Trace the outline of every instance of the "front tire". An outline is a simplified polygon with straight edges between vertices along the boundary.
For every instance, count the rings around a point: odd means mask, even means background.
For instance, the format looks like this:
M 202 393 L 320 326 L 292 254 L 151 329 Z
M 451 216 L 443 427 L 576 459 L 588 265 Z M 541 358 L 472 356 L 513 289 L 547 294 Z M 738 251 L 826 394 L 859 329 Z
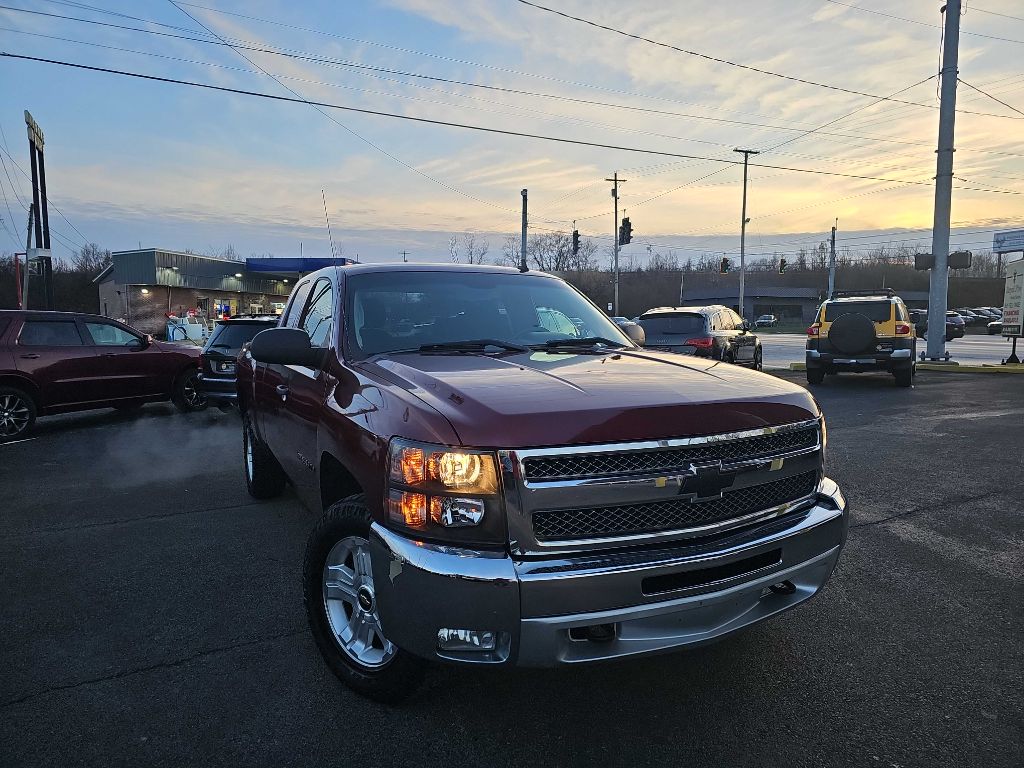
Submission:
M 175 381 L 172 396 L 172 400 L 177 408 L 183 412 L 192 412 L 204 410 L 208 404 L 206 396 L 199 388 L 198 368 L 189 368 L 180 374 Z
M 413 693 L 423 680 L 424 662 L 399 648 L 384 637 L 378 617 L 369 549 L 370 517 L 363 494 L 336 503 L 327 510 L 308 540 L 303 570 L 304 600 L 311 632 L 327 666 L 348 687 L 362 696 L 387 704 L 397 704 Z
M 806 368 L 806 374 L 807 382 L 812 385 L 819 385 L 823 383 L 825 374 L 823 369 L 819 368 Z
M 284 490 L 287 480 L 286 476 L 280 465 L 269 449 L 257 436 L 249 413 L 243 416 L 243 460 L 248 493 L 254 498 L 263 500 L 279 496 Z
M 0 443 L 26 438 L 33 429 L 37 415 L 37 411 L 34 400 L 25 392 L 14 387 L 0 387 Z
M 755 351 L 754 362 L 753 368 L 758 371 L 763 371 L 763 357 L 762 350 L 759 346 Z

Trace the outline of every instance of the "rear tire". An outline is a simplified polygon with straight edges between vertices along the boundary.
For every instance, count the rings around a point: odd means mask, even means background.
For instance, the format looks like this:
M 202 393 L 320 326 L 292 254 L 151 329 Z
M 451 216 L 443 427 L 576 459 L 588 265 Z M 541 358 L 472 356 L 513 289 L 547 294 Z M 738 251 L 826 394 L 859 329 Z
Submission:
M 198 368 L 189 368 L 181 373 L 175 381 L 173 389 L 172 400 L 177 408 L 183 412 L 192 412 L 204 410 L 208 404 L 206 396 L 199 390 Z
M 758 347 L 755 352 L 754 361 L 754 369 L 758 371 L 763 371 L 763 356 L 762 351 L 760 347 Z
M 280 495 L 286 486 L 287 478 L 280 465 L 269 449 L 256 435 L 250 416 L 247 412 L 243 418 L 243 462 L 248 492 L 254 499 L 269 499 Z
M 914 367 L 910 367 L 910 368 L 894 371 L 895 382 L 897 387 L 908 387 L 912 386 L 914 374 Z
M 32 397 L 22 390 L 12 387 L 2 386 L 0 390 L 0 443 L 9 442 L 27 437 L 33 429 L 37 415 L 36 405 Z
M 806 377 L 809 384 L 815 385 L 819 385 L 823 383 L 825 374 L 823 369 L 817 368 L 807 368 L 806 373 Z
M 370 535 L 370 516 L 361 494 L 337 502 L 328 509 L 309 537 L 303 568 L 304 600 L 311 632 L 327 666 L 348 687 L 364 697 L 387 704 L 398 704 L 418 689 L 423 677 L 425 662 L 394 645 L 381 634 L 376 605 L 373 601 L 373 580 L 365 565 L 361 569 L 357 563 L 368 559 L 363 548 Z M 371 597 L 368 610 L 361 608 L 362 598 L 357 602 L 345 597 L 346 586 L 361 594 L 368 586 Z M 333 593 L 328 586 L 328 564 L 335 580 Z M 361 628 L 366 631 L 367 643 L 357 640 Z

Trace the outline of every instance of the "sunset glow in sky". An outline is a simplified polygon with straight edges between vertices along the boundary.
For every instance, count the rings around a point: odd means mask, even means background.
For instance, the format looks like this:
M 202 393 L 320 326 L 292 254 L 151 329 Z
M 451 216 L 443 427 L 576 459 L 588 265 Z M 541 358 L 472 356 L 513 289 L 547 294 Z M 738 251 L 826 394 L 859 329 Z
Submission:
M 884 179 L 861 179 L 770 168 L 751 168 L 749 242 L 752 253 L 787 252 L 820 239 L 838 216 L 842 233 L 928 229 L 932 218 L 940 22 L 938 0 L 790 0 L 656 1 L 552 0 L 544 5 L 682 48 L 850 90 L 886 95 L 923 105 L 899 104 L 763 75 L 636 41 L 509 0 L 429 0 L 278 2 L 274 0 L 198 0 L 176 6 L 167 0 L 11 0 L 7 5 L 38 12 L 0 10 L 0 47 L 4 51 L 291 97 L 255 63 L 309 100 L 492 128 L 736 161 L 735 146 L 763 150 L 753 163 Z M 632 249 L 679 247 L 678 256 L 737 249 L 742 170 L 734 165 L 548 142 L 327 109 L 251 97 L 0 58 L 0 119 L 6 148 L 23 169 L 29 169 L 22 110 L 30 110 L 45 132 L 50 195 L 78 231 L 51 213 L 58 255 L 87 238 L 115 250 L 141 245 L 205 251 L 232 245 L 241 253 L 328 254 L 321 189 L 325 193 L 336 243 L 364 260 L 447 258 L 446 241 L 451 233 L 485 233 L 496 256 L 503 235 L 519 229 L 520 188 L 529 188 L 533 226 L 570 232 L 574 218 L 583 235 L 610 238 L 613 225 L 608 182 L 613 170 L 628 179 L 620 197 L 636 233 Z M 962 85 L 958 98 L 958 114 L 953 220 L 961 242 L 982 251 L 991 241 L 990 229 L 1024 226 L 1024 116 Z M 1024 8 L 1014 0 L 986 0 L 981 9 L 970 3 L 962 24 L 960 78 L 1013 106 L 1024 110 Z M 15 192 L 6 177 L 0 250 L 11 252 L 24 232 L 28 182 L 5 155 Z M 243 46 L 252 63 L 218 41 L 183 10 L 221 37 Z

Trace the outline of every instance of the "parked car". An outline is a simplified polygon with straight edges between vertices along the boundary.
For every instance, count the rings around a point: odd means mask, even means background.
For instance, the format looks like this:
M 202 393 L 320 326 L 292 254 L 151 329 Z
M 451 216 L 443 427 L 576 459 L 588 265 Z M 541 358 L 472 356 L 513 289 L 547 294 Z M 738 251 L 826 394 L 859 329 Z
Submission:
M 951 341 L 956 338 L 962 338 L 965 333 L 965 322 L 963 317 L 957 312 L 951 310 L 946 312 L 945 327 L 945 338 L 947 342 Z M 908 311 L 911 322 L 914 326 L 916 336 L 922 339 L 926 338 L 928 322 L 928 309 L 910 309 Z
M 97 315 L 60 312 L 0 310 L 0 443 L 25 437 L 31 432 L 38 416 L 108 407 L 131 409 L 148 402 L 171 400 L 183 411 L 197 410 L 205 406 L 205 398 L 196 387 L 199 349 L 157 341 L 125 324 Z
M 258 332 L 278 325 L 279 318 L 275 316 L 260 316 L 244 317 L 241 316 L 218 321 L 200 356 L 199 375 L 199 388 L 211 403 L 222 405 L 233 404 L 237 398 L 235 370 L 237 356 L 242 349 Z
M 758 317 L 755 321 L 755 327 L 774 327 L 777 325 L 778 321 L 776 316 L 771 314 L 766 314 Z
M 717 640 L 802 603 L 824 587 L 845 544 L 848 519 L 843 494 L 823 473 L 824 421 L 807 390 L 777 378 L 712 361 L 643 350 L 629 341 L 596 305 L 556 276 L 496 267 L 398 264 L 358 264 L 311 273 L 297 283 L 280 326 L 260 332 L 239 358 L 238 375 L 246 484 L 254 498 L 272 498 L 290 482 L 303 502 L 324 513 L 310 535 L 302 568 L 305 605 L 314 642 L 334 675 L 360 693 L 385 702 L 396 702 L 416 688 L 426 661 L 478 667 L 557 666 L 653 654 Z M 582 336 L 547 331 L 539 321 L 539 306 L 581 320 Z
M 982 307 L 972 308 L 970 309 L 974 314 L 983 317 L 985 325 L 993 320 L 999 319 L 1000 315 L 990 308 Z
M 684 307 L 666 307 L 651 309 L 640 316 L 639 323 L 645 334 L 644 346 L 652 349 L 715 359 L 761 370 L 763 355 L 760 341 L 756 335 L 749 330 L 749 323 L 741 319 L 737 313 L 722 305 Z
M 987 331 L 988 335 L 998 335 L 1002 333 L 1003 323 L 1001 319 L 990 322 L 987 325 Z
M 638 322 L 624 317 L 613 317 L 612 319 L 621 330 L 633 341 L 643 346 L 645 339 L 644 331 Z
M 916 370 L 916 340 L 909 313 L 903 301 L 890 290 L 878 291 L 835 291 L 820 307 L 814 323 L 807 330 L 806 355 L 806 376 L 809 384 L 821 384 L 826 374 L 845 372 L 886 371 L 894 376 L 897 386 L 910 387 Z
M 962 317 L 966 326 L 976 326 L 983 325 L 991 320 L 990 318 L 982 316 L 967 308 L 958 308 L 960 309 L 953 310 Z

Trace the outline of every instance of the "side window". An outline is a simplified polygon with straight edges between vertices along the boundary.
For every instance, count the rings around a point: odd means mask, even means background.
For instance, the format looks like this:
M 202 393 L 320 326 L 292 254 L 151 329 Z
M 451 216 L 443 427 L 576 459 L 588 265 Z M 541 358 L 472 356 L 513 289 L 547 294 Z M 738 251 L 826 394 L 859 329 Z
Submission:
M 901 303 L 896 303 L 896 314 L 897 320 L 905 322 L 909 319 L 908 318 L 907 311 L 905 305 Z
M 126 346 L 140 342 L 138 337 L 119 327 L 111 324 L 105 323 L 86 322 L 85 325 L 94 345 L 103 346 Z
M 76 323 L 72 321 L 26 320 L 19 337 L 18 344 L 25 346 L 84 346 Z
M 721 311 L 715 315 L 715 320 L 714 320 L 716 329 L 721 330 L 733 330 L 733 325 L 728 311 Z
M 311 288 L 311 282 L 307 281 L 297 286 L 291 297 L 290 303 L 281 322 L 281 327 L 297 328 L 299 324 L 299 319 L 304 308 Z
M 317 347 L 328 347 L 333 326 L 334 294 L 333 287 L 329 279 L 320 279 L 316 284 L 312 292 L 312 297 L 302 322 L 301 326 L 309 335 L 311 345 Z
M 743 320 L 735 311 L 729 310 L 728 314 L 730 318 L 735 329 L 741 329 L 743 324 Z

